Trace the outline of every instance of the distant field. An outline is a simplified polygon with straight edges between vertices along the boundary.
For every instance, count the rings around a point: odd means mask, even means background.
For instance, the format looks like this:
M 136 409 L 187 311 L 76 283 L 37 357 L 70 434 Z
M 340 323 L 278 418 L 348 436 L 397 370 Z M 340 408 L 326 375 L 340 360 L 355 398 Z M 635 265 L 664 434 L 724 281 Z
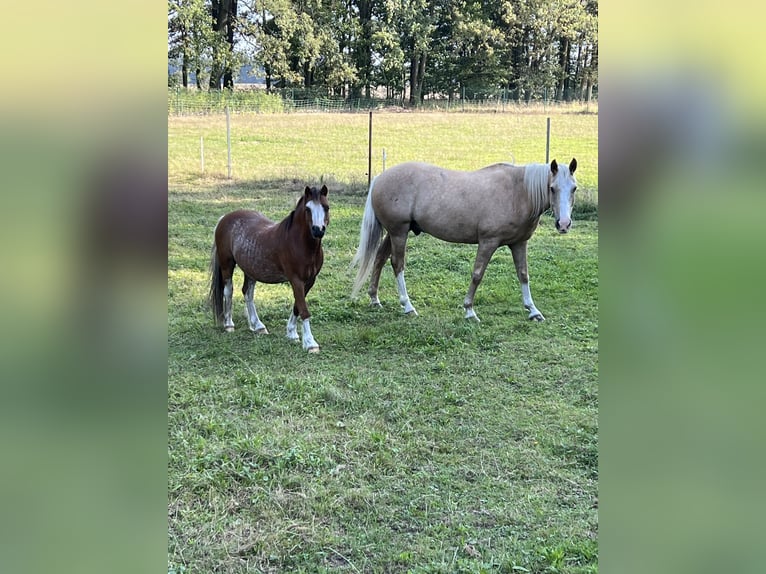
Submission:
M 568 163 L 575 156 L 578 160 L 578 182 L 582 190 L 597 191 L 598 159 L 598 118 L 596 114 L 550 112 L 541 114 L 375 112 L 373 118 L 373 176 L 382 170 L 382 155 L 385 147 L 388 166 L 411 160 L 427 161 L 454 169 L 476 169 L 495 162 L 545 162 L 546 117 L 551 117 L 551 157 Z M 233 177 L 239 180 L 266 180 L 296 178 L 317 180 L 321 178 L 357 187 L 367 185 L 368 114 L 308 113 L 304 114 L 255 114 L 231 116 L 231 130 Z M 168 135 L 170 186 L 187 186 L 199 183 L 200 169 L 200 136 L 204 139 L 206 178 L 217 179 L 227 176 L 226 123 L 225 116 L 169 117 Z
M 226 180 L 225 122 L 222 117 L 169 118 L 168 385 L 168 572 L 196 572 L 565 573 L 597 573 L 598 395 L 598 216 L 578 221 L 569 236 L 558 236 L 547 214 L 529 245 L 529 264 L 533 299 L 548 321 L 539 324 L 527 321 L 509 249 L 496 252 L 474 301 L 482 323 L 464 321 L 462 306 L 476 247 L 448 244 L 423 235 L 409 238 L 407 286 L 420 317 L 402 315 L 390 266 L 384 270 L 379 288 L 383 309 L 369 309 L 366 299 L 349 300 L 353 272 L 347 268 L 356 248 L 366 185 L 367 115 L 331 114 L 232 116 L 234 181 Z M 308 298 L 313 333 L 323 350 L 312 356 L 285 339 L 284 332 L 292 301 L 288 285 L 257 285 L 255 297 L 259 315 L 273 334 L 255 337 L 246 327 L 239 270 L 235 275 L 234 334 L 217 329 L 205 304 L 213 226 L 224 212 L 243 207 L 259 209 L 274 220 L 290 212 L 303 186 L 321 178 L 330 183 L 331 223 L 324 241 L 326 264 Z M 414 158 L 469 169 L 515 156 L 516 163 L 545 160 L 545 115 L 518 117 L 495 114 L 375 114 L 375 150 L 387 149 L 389 165 Z M 579 186 L 597 196 L 597 116 L 552 114 L 553 157 L 566 161 L 577 156 Z M 206 174 L 200 177 L 199 136 L 205 136 Z

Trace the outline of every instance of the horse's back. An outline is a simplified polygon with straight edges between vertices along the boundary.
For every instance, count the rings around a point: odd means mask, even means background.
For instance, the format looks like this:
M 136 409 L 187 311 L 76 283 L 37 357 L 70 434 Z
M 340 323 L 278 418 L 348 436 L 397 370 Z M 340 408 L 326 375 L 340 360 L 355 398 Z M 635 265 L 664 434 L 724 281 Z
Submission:
M 378 218 L 389 231 L 399 232 L 416 227 L 429 234 L 447 241 L 465 243 L 477 243 L 483 236 L 497 234 L 510 237 L 516 235 L 514 206 L 516 202 L 513 196 L 523 183 L 523 169 L 509 164 L 494 164 L 475 171 L 452 170 L 421 162 L 408 162 L 392 167 L 377 177 L 372 192 L 373 207 Z

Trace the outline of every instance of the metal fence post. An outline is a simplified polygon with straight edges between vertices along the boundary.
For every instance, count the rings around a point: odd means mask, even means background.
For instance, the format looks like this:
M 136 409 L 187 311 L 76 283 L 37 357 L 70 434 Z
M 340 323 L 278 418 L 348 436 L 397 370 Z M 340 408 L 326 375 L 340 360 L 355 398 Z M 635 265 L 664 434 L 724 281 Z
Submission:
M 549 161 L 550 137 L 550 129 L 551 121 L 550 117 L 547 117 L 546 140 L 546 158 L 545 163 L 547 164 Z
M 232 172 L 231 149 L 230 126 L 230 116 L 229 107 L 227 104 L 225 108 L 226 116 L 226 124 L 227 146 L 228 168 L 228 179 L 232 179 Z

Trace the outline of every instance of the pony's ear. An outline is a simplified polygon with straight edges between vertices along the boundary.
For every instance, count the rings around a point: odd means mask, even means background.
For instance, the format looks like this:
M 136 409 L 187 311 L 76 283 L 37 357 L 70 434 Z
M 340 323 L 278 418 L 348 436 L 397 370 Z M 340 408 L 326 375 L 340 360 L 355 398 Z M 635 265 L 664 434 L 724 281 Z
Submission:
M 312 195 L 312 192 L 310 187 L 308 186 L 306 186 L 304 192 L 304 197 L 305 197 L 307 201 L 311 199 Z
M 571 174 L 574 174 L 577 167 L 577 162 L 575 158 L 573 158 L 569 165 L 569 170 Z
M 320 191 L 320 195 L 323 196 L 327 196 L 328 192 L 328 189 L 326 185 L 323 185 Z
M 550 165 L 551 171 L 553 175 L 556 175 L 558 170 L 558 166 L 556 161 L 557 160 L 553 159 Z

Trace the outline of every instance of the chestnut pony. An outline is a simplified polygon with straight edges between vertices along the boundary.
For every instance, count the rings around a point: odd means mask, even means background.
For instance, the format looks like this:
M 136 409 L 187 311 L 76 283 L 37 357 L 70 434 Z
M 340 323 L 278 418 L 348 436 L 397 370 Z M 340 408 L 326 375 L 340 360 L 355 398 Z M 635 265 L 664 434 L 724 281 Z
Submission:
M 569 165 L 558 165 L 554 159 L 550 164 L 530 164 L 523 166 L 499 163 L 474 171 L 454 171 L 423 163 L 410 162 L 397 165 L 377 176 L 370 185 L 361 226 L 359 246 L 351 266 L 359 265 L 351 296 L 356 296 L 367 278 L 371 275 L 368 292 L 372 305 L 379 306 L 378 285 L 382 267 L 390 257 L 397 284 L 399 299 L 405 313 L 417 314 L 409 298 L 404 278 L 405 252 L 408 232 L 426 233 L 448 242 L 478 244 L 471 280 L 464 301 L 465 317 L 479 320 L 473 308 L 475 293 L 491 257 L 500 246 L 510 247 L 521 288 L 523 305 L 529 312 L 529 319 L 541 321 L 545 318 L 535 306 L 531 297 L 527 267 L 527 245 L 544 211 L 552 207 L 557 231 L 563 234 L 569 230 L 576 183 L 574 178 L 577 162 L 573 158 Z
M 210 267 L 211 273 L 209 300 L 218 324 L 222 323 L 226 331 L 234 331 L 232 316 L 233 273 L 237 264 L 244 273 L 243 292 L 250 330 L 256 333 L 269 333 L 258 317 L 253 299 L 256 282 L 273 283 L 290 282 L 294 296 L 294 305 L 287 324 L 287 338 L 299 341 L 297 329 L 298 317 L 302 320 L 302 347 L 309 352 L 319 352 L 319 346 L 312 335 L 306 297 L 323 265 L 323 252 L 321 242 L 329 222 L 328 188 L 324 185 L 320 190 L 307 186 L 294 210 L 279 223 L 273 222 L 257 211 L 240 210 L 229 213 L 220 218 L 215 228 Z

